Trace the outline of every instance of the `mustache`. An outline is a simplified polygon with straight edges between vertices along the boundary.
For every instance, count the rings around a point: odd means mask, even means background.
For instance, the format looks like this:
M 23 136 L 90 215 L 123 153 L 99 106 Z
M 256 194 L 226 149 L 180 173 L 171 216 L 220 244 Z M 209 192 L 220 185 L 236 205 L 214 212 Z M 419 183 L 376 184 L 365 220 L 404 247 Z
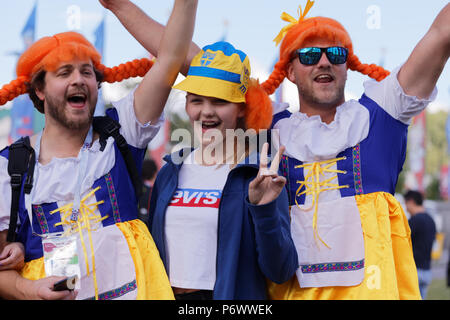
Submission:
M 65 100 L 66 99 L 71 96 L 78 95 L 76 94 L 81 94 L 86 96 L 86 98 L 88 98 L 90 97 L 90 93 L 88 89 L 84 86 L 77 86 L 66 90 L 65 96 Z
M 335 77 L 335 75 L 330 66 L 321 66 L 323 67 L 319 67 L 319 69 L 315 72 L 313 73 L 312 77 L 315 78 L 320 75 L 326 74 L 330 76 L 334 79 Z

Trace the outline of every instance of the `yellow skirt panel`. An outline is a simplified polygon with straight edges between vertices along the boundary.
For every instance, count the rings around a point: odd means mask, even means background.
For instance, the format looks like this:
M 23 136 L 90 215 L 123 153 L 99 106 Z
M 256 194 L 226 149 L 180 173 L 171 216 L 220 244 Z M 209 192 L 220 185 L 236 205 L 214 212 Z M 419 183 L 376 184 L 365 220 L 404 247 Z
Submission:
M 137 289 L 137 299 L 142 300 L 173 300 L 174 296 L 163 264 L 160 258 L 159 253 L 146 225 L 141 220 L 133 220 L 115 224 L 121 231 L 126 239 L 135 266 Z M 22 277 L 32 280 L 36 280 L 45 277 L 44 257 L 27 262 L 21 272 Z
M 168 277 L 156 246 L 146 225 L 140 220 L 134 220 L 116 224 L 126 237 L 135 266 L 138 291 L 137 300 L 174 300 L 174 295 Z
M 353 299 L 371 300 L 376 299 L 386 300 L 395 299 L 421 299 L 418 284 L 417 271 L 413 257 L 410 230 L 407 219 L 400 204 L 391 194 L 382 192 L 354 196 L 360 213 L 364 240 L 365 254 L 365 276 L 363 282 L 357 286 L 341 287 L 300 288 L 296 276 L 284 283 L 279 285 L 268 281 L 268 291 L 270 299 L 277 300 L 316 300 L 323 299 L 330 300 Z

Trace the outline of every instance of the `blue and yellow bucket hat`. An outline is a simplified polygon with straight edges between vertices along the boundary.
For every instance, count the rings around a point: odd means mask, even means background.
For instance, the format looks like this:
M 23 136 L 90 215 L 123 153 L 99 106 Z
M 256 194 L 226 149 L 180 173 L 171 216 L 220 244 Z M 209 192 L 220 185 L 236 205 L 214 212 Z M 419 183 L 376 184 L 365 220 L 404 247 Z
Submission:
M 248 56 L 243 52 L 234 48 L 230 43 L 222 41 L 206 46 L 193 58 L 186 78 L 173 88 L 200 95 L 218 98 L 235 103 L 239 103 L 246 102 L 246 94 L 248 89 L 251 69 Z

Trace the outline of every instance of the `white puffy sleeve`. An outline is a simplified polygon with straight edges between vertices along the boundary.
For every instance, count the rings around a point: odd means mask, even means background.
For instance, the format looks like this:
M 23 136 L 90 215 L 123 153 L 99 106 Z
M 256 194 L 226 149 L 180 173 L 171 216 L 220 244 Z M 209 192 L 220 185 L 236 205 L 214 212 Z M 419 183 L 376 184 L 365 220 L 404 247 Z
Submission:
M 401 67 L 398 67 L 392 71 L 390 75 L 383 80 L 379 82 L 372 80 L 364 82 L 365 93 L 369 98 L 373 100 L 390 115 L 394 118 L 408 125 L 409 125 L 413 117 L 421 113 L 425 109 L 427 105 L 435 99 L 437 95 L 437 90 L 436 86 L 430 96 L 426 99 L 420 99 L 415 96 L 411 96 L 406 94 L 398 81 L 397 75 Z

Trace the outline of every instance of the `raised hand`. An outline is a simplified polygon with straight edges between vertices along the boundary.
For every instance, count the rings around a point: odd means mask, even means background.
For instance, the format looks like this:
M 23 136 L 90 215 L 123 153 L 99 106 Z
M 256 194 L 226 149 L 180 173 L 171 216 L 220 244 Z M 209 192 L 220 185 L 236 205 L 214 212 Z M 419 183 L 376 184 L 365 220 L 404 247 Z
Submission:
M 269 169 L 268 167 L 268 143 L 265 143 L 262 148 L 260 156 L 260 168 L 257 176 L 249 185 L 249 202 L 255 205 L 263 205 L 271 202 L 278 197 L 285 185 L 286 179 L 282 176 L 278 176 L 278 168 L 281 156 L 285 150 L 285 146 L 281 146 L 274 157 Z

